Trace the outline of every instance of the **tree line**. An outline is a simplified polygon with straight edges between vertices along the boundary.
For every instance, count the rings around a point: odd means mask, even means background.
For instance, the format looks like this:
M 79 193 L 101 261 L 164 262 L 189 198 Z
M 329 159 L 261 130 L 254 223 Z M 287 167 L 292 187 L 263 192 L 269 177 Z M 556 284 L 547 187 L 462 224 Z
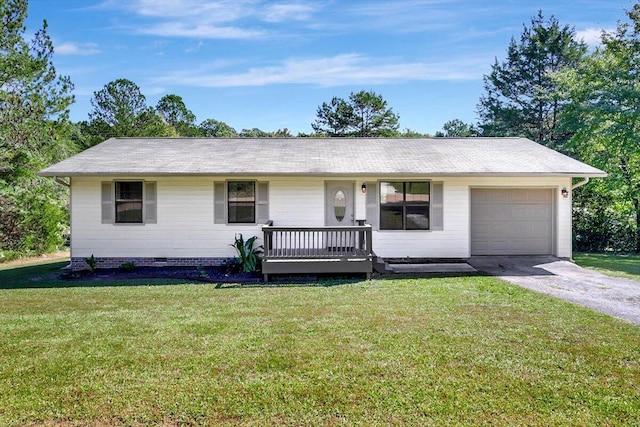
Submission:
M 86 148 L 112 137 L 272 137 L 286 138 L 295 136 L 286 128 L 270 131 L 253 128 L 238 131 L 227 123 L 211 118 L 196 124 L 196 116 L 185 104 L 184 100 L 179 95 L 169 94 L 162 97 L 154 108 L 147 105 L 145 96 L 134 82 L 127 79 L 118 79 L 108 83 L 100 90 L 95 93 L 90 101 L 92 108 L 88 116 L 88 120 L 77 123 L 79 146 Z M 314 132 L 310 133 L 298 133 L 296 137 L 329 137 L 340 136 L 363 137 L 391 137 L 403 135 L 399 130 L 399 116 L 389 107 L 383 97 L 375 92 L 362 90 L 356 93 L 352 92 L 347 100 L 335 97 L 329 102 L 319 106 L 316 113 L 317 119 L 311 126 Z M 405 131 L 404 135 L 415 136 L 426 136 L 415 132 Z
M 484 76 L 484 89 L 477 106 L 477 123 L 467 123 L 457 119 L 448 120 L 434 137 L 515 136 L 526 137 L 607 171 L 609 178 L 595 180 L 575 192 L 573 219 L 576 250 L 640 251 L 640 84 L 640 3 L 636 3 L 613 32 L 602 34 L 601 45 L 590 52 L 571 26 L 560 24 L 555 17 L 545 18 L 540 11 L 508 45 L 505 60 L 495 59 L 490 73 Z M 125 79 L 114 80 L 93 94 L 88 119 L 74 124 L 69 118 L 69 108 L 74 101 L 70 77 L 57 75 L 52 60 L 53 46 L 47 32 L 46 20 L 29 41 L 26 37 L 27 0 L 0 0 L 0 206 L 0 262 L 15 256 L 48 252 L 60 246 L 68 223 L 68 190 L 52 180 L 36 177 L 37 170 L 112 137 L 293 137 L 288 129 L 265 131 L 257 128 L 236 130 L 226 123 L 212 118 L 197 123 L 195 115 L 177 94 L 167 94 L 151 107 L 135 82 Z M 400 131 L 399 116 L 381 95 L 372 91 L 350 92 L 347 99 L 336 97 L 318 106 L 311 133 L 298 133 L 298 137 L 420 137 L 431 136 L 407 129 Z

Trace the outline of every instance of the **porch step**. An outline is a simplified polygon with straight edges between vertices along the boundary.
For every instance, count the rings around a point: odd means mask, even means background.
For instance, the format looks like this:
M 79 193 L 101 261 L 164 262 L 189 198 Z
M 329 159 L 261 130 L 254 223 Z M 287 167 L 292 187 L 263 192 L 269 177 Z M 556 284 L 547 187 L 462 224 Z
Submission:
M 373 268 L 374 272 L 383 274 L 387 273 L 391 273 L 393 272 L 390 267 L 382 258 L 376 257 L 375 257 L 373 265 Z

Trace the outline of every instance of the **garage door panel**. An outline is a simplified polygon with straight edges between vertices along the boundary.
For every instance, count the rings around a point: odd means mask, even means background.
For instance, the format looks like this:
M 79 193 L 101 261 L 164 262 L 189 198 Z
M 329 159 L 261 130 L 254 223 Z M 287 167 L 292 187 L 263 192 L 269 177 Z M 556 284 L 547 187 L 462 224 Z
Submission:
M 471 255 L 539 255 L 552 253 L 552 234 L 553 217 L 552 190 L 548 189 L 471 189 Z
M 551 219 L 551 212 L 548 206 L 532 205 L 522 205 L 520 206 L 513 206 L 505 210 L 509 211 L 512 219 L 518 221 L 533 221 L 546 222 Z
M 477 206 L 477 209 L 479 218 L 492 218 L 496 215 L 501 214 L 505 209 L 503 205 L 497 204 L 484 204 Z
M 551 203 L 551 191 L 545 190 L 535 190 L 526 193 L 527 195 L 527 202 L 538 204 L 536 203 Z

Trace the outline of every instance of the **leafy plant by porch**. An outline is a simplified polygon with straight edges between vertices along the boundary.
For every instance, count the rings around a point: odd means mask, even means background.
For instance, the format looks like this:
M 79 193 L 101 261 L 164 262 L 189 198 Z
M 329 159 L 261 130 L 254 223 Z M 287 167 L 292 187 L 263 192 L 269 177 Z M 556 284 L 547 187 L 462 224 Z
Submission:
M 573 305 L 533 293 L 489 277 L 383 280 L 347 283 L 322 283 L 297 286 L 216 289 L 211 285 L 115 286 L 102 282 L 72 288 L 6 289 L 0 291 L 1 322 L 0 425 L 94 425 L 469 425 L 639 425 L 640 416 L 637 385 L 640 381 L 640 328 Z M 38 266 L 29 277 L 30 267 L 22 267 L 12 280 L 29 281 L 36 276 L 48 283 L 46 266 Z M 0 282 L 13 271 L 0 269 Z
M 231 246 L 236 250 L 237 256 L 236 260 L 240 266 L 242 271 L 248 273 L 257 271 L 259 261 L 259 257 L 262 253 L 263 246 L 255 246 L 255 241 L 257 240 L 257 236 L 253 236 L 245 241 L 242 234 L 240 233 L 235 236 L 235 241 Z

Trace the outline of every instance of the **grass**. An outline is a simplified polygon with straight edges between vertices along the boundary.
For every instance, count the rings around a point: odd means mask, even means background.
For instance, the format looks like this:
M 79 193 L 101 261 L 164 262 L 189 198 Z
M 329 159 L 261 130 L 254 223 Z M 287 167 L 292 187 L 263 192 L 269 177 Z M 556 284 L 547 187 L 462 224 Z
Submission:
M 379 280 L 315 286 L 224 288 L 200 284 L 149 285 L 104 282 L 82 283 L 66 288 L 49 287 L 52 264 L 0 271 L 0 279 L 18 283 L 40 275 L 39 288 L 0 289 L 0 425 L 227 425 L 231 426 L 292 425 L 514 425 L 623 426 L 640 424 L 640 328 L 601 314 L 519 288 L 490 277 L 452 277 Z
M 640 281 L 640 255 L 625 255 L 609 254 L 587 253 L 576 253 L 573 258 L 578 265 L 597 270 L 605 274 L 620 277 L 629 278 L 635 280 Z

